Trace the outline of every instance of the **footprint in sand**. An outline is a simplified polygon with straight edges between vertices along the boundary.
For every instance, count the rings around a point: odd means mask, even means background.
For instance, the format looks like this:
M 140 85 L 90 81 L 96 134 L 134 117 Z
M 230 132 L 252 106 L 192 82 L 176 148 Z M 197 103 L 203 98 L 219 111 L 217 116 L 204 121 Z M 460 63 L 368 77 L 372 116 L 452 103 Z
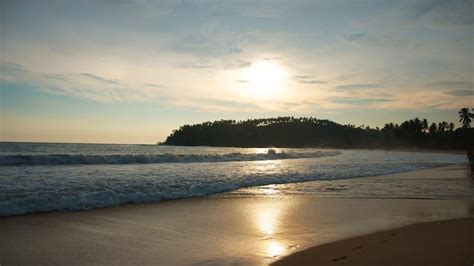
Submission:
M 377 243 L 380 244 L 387 243 L 389 241 L 385 240 Z
M 341 257 L 333 259 L 333 261 L 337 261 L 347 259 L 347 256 L 341 256 Z
M 358 246 L 353 248 L 351 249 L 354 250 L 362 249 L 362 246 Z

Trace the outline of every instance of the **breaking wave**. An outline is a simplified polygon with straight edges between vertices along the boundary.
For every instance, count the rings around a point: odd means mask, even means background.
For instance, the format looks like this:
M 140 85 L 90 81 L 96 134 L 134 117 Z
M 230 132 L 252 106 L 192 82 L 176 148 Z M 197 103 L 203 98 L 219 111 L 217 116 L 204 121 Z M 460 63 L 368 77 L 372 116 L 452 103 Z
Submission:
M 325 151 L 303 152 L 277 152 L 270 148 L 267 153 L 239 153 L 217 154 L 143 154 L 139 155 L 135 154 L 117 155 L 94 155 L 72 154 L 58 154 L 36 155 L 0 155 L 0 166 L 37 165 L 79 165 L 124 164 L 144 164 L 167 163 L 190 163 L 213 162 L 253 161 L 266 160 L 298 159 L 303 158 L 314 158 L 335 156 L 341 153 L 338 151 Z

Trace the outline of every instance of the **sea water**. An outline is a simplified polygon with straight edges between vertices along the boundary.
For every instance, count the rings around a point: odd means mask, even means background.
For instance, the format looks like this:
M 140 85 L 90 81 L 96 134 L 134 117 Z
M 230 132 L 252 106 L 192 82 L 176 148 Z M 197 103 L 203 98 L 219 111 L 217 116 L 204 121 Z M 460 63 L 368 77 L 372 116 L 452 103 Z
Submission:
M 0 215 L 4 216 L 39 212 L 77 210 L 106 207 L 126 203 L 155 202 L 166 200 L 209 195 L 219 193 L 233 191 L 243 188 L 276 184 L 286 184 L 313 181 L 329 182 L 367 176 L 381 175 L 443 166 L 451 164 L 464 163 L 464 155 L 454 154 L 369 150 L 304 149 L 278 148 L 271 149 L 259 148 L 178 147 L 151 145 L 77 144 L 31 143 L 0 143 Z M 291 190 L 292 186 L 286 186 L 284 190 Z M 314 194 L 319 190 L 310 190 Z

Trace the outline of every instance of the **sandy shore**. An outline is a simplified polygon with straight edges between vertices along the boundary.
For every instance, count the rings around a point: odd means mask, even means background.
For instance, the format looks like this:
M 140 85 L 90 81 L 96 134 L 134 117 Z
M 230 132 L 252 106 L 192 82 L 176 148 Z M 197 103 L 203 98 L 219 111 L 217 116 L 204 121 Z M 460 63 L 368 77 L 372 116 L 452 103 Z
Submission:
M 0 265 L 93 265 L 114 264 L 124 265 L 227 264 L 265 265 L 298 251 L 339 240 L 416 223 L 473 216 L 473 199 L 437 200 L 370 198 L 320 198 L 303 195 L 283 195 L 274 191 L 268 195 L 262 194 L 256 196 L 224 195 L 147 204 L 134 204 L 86 211 L 36 214 L 0 218 Z M 450 178 L 436 181 L 448 183 L 466 180 L 466 169 L 462 167 L 449 167 L 401 174 L 404 177 L 426 178 L 426 183 L 437 173 Z M 367 253 L 371 246 L 396 244 L 406 233 L 402 230 L 398 235 L 364 244 L 362 249 L 351 250 L 361 244 L 351 245 L 350 253 L 346 252 L 336 253 L 329 259 L 348 257 L 337 261 L 341 263 L 352 260 L 355 252 Z M 456 234 L 469 227 L 472 233 L 472 220 L 459 220 L 460 226 L 454 226 Z M 354 185 L 374 182 L 377 178 L 353 178 Z M 449 244 L 454 247 L 463 242 L 455 237 Z M 449 230 L 442 230 L 440 237 L 451 234 Z M 439 223 L 434 223 L 430 230 L 438 230 Z M 418 231 L 408 227 L 414 237 Z M 398 259 L 403 258 L 395 253 L 389 253 Z M 436 254 L 452 254 L 444 253 L 442 247 Z M 411 180 L 406 186 L 414 184 Z M 309 185 L 301 183 L 302 187 Z M 391 176 L 384 176 L 385 180 Z
M 474 217 L 459 219 L 417 224 L 339 241 L 314 247 L 295 253 L 276 262 L 271 265 L 398 265 L 444 265 L 448 266 L 461 265 L 469 266 L 474 264 Z

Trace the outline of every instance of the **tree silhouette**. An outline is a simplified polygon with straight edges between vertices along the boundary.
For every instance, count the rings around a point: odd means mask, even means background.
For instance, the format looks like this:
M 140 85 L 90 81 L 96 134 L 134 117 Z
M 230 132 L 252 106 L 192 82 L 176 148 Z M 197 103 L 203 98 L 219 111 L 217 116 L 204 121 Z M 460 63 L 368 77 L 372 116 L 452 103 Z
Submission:
M 416 118 L 405 121 L 400 124 L 388 123 L 382 128 L 372 128 L 368 126 L 342 125 L 329 120 L 312 118 L 278 117 L 276 118 L 252 119 L 239 121 L 231 120 L 221 120 L 191 125 L 184 125 L 170 134 L 162 144 L 167 145 L 202 146 L 243 147 L 317 147 L 340 148 L 409 148 L 468 149 L 474 147 L 474 128 L 465 127 L 456 129 L 453 123 L 449 123 L 445 121 L 429 124 L 427 120 Z
M 448 128 L 449 124 L 445 121 L 441 121 L 443 122 L 439 122 L 438 125 L 438 131 L 441 132 L 445 132 Z
M 429 125 L 427 119 L 423 119 L 422 122 L 422 128 L 424 132 L 428 131 Z
M 449 122 L 448 129 L 450 132 L 454 131 L 455 127 L 454 123 L 451 122 L 450 124 Z
M 471 112 L 470 114 L 469 108 L 466 107 L 459 110 L 458 113 L 460 118 L 459 122 L 462 123 L 464 129 L 465 128 L 470 128 L 471 118 L 473 118 L 474 116 Z
M 429 133 L 432 135 L 436 134 L 436 133 L 438 129 L 436 123 L 432 123 L 430 127 L 429 128 Z

